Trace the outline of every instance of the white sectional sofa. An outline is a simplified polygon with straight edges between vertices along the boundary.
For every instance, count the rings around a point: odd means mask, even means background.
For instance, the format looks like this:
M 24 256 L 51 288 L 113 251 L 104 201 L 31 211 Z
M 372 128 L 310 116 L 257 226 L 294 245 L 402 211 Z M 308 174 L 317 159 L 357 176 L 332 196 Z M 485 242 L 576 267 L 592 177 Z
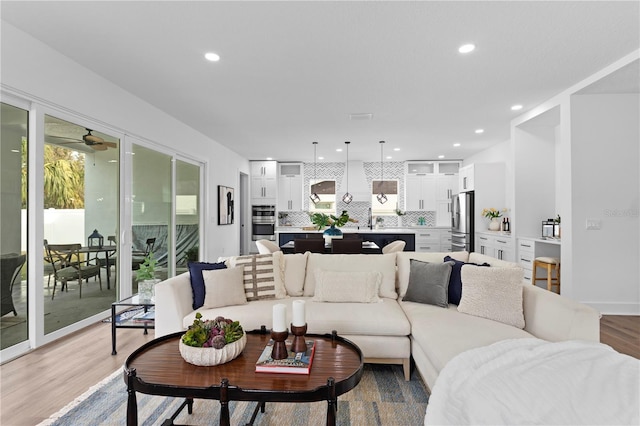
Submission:
M 470 349 L 513 338 L 538 337 L 550 341 L 575 340 L 599 341 L 599 313 L 591 308 L 555 294 L 522 282 L 522 303 L 525 325 L 523 329 L 492 320 L 459 312 L 456 305 L 451 304 L 446 308 L 429 304 L 403 301 L 410 278 L 410 259 L 433 263 L 442 263 L 445 256 L 449 255 L 462 262 L 489 263 L 491 267 L 508 268 L 520 268 L 516 265 L 475 253 L 426 253 L 408 252 L 380 255 L 354 255 L 298 254 L 284 255 L 279 252 L 273 255 L 275 298 L 209 309 L 192 307 L 193 299 L 189 272 L 158 283 L 155 288 L 156 317 L 155 332 L 157 337 L 186 329 L 192 322 L 196 312 L 201 312 L 206 319 L 220 315 L 240 321 L 246 330 L 258 329 L 263 325 L 270 329 L 272 322 L 272 306 L 277 303 L 286 303 L 290 322 L 292 300 L 306 300 L 306 316 L 309 333 L 328 333 L 334 330 L 360 347 L 368 363 L 403 364 L 405 377 L 409 381 L 411 357 L 428 387 L 432 388 L 443 366 L 458 354 Z M 379 301 L 372 303 L 314 300 L 317 271 L 338 271 L 346 273 L 377 272 L 380 279 Z M 225 260 L 232 267 L 235 258 Z

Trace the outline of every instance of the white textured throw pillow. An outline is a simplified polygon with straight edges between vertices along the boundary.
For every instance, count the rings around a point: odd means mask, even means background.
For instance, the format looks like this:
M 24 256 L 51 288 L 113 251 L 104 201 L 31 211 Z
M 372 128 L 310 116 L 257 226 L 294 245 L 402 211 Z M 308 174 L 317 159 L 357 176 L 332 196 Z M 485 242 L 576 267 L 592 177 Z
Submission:
M 345 302 L 374 303 L 382 301 L 378 296 L 382 279 L 380 272 L 347 272 L 320 270 L 315 270 L 315 277 L 316 280 L 313 301 L 324 302 Z
M 461 269 L 461 277 L 463 285 L 462 297 L 457 309 L 460 312 L 497 321 L 522 329 L 525 325 L 523 310 L 523 299 L 522 290 L 523 272 L 522 268 L 482 267 L 470 265 L 464 265 Z
M 244 289 L 243 278 L 244 268 L 241 266 L 238 267 L 214 270 L 203 270 L 202 273 L 205 285 L 205 297 L 203 309 L 207 309 L 226 306 L 247 304 L 247 301 Z

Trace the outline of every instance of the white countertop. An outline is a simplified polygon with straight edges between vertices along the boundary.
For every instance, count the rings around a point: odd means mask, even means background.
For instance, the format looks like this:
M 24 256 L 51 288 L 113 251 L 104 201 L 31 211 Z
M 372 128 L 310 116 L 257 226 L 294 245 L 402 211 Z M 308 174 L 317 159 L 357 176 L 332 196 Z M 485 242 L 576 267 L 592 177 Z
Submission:
M 561 239 L 555 238 L 530 237 L 528 236 L 521 236 L 517 238 L 520 239 L 524 239 L 537 242 L 548 244 L 552 244 L 561 245 Z
M 414 227 L 404 227 L 400 228 L 384 227 L 372 230 L 367 227 L 362 227 L 359 229 L 356 227 L 344 227 L 339 229 L 345 233 L 362 233 L 395 234 L 413 234 L 417 231 L 428 229 L 449 229 L 451 228 L 441 227 L 416 226 Z M 304 230 L 299 227 L 277 226 L 275 230 L 276 233 L 302 233 L 323 232 L 316 230 Z

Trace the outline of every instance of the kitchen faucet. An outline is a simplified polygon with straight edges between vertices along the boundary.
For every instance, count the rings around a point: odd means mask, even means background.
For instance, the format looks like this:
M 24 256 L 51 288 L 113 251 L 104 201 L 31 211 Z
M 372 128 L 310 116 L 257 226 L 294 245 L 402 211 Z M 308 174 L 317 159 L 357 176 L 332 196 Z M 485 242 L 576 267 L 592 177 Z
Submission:
M 371 231 L 373 228 L 372 211 L 372 210 L 370 207 L 368 210 L 368 226 Z

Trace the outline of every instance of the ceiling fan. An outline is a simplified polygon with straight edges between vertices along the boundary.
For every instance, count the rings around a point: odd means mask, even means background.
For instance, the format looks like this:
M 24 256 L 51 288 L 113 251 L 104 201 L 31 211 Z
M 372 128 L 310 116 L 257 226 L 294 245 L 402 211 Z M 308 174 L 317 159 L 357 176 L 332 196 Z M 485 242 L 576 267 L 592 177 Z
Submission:
M 51 136 L 52 138 L 61 139 L 67 140 L 69 142 L 60 142 L 60 144 L 83 143 L 88 146 L 95 150 L 102 151 L 106 150 L 109 148 L 116 148 L 117 144 L 113 142 L 109 142 L 98 136 L 93 135 L 91 129 L 86 128 L 88 133 L 82 136 L 82 139 L 78 139 L 65 137 L 55 136 Z

